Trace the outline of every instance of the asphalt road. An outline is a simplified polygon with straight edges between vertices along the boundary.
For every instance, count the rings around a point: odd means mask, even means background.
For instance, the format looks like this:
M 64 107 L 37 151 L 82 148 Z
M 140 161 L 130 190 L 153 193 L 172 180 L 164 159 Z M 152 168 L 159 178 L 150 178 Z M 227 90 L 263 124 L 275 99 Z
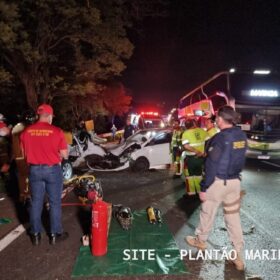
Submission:
M 241 214 L 244 236 L 246 244 L 245 248 L 249 253 L 251 249 L 255 253 L 261 253 L 267 249 L 269 253 L 268 258 L 262 256 L 254 255 L 254 260 L 247 259 L 245 273 L 237 272 L 233 265 L 223 259 L 207 260 L 192 260 L 189 254 L 184 261 L 190 273 L 188 276 L 172 276 L 128 277 L 124 276 L 119 279 L 244 279 L 279 279 L 280 271 L 280 225 L 279 221 L 280 205 L 280 162 L 262 162 L 254 160 L 248 160 L 242 178 L 242 185 L 246 192 L 242 203 Z M 186 235 L 192 234 L 198 222 L 200 201 L 196 198 L 192 199 L 183 197 L 184 187 L 180 179 L 172 179 L 172 172 L 168 170 L 153 170 L 146 173 L 139 174 L 126 171 L 115 173 L 95 173 L 96 177 L 101 180 L 105 200 L 114 204 L 122 204 L 128 206 L 133 210 L 145 209 L 150 205 L 160 208 L 163 213 L 163 219 L 168 225 L 180 249 L 187 251 L 191 249 L 183 240 Z M 64 206 L 63 211 L 63 222 L 65 230 L 70 233 L 69 240 L 51 247 L 45 234 L 39 247 L 33 247 L 26 232 L 23 233 L 0 252 L 0 276 L 2 280 L 19 279 L 38 279 L 42 280 L 57 279 L 70 279 L 74 263 L 81 245 L 80 240 L 81 236 L 88 231 L 90 223 L 90 209 L 86 207 L 74 206 Z M 230 245 L 223 220 L 222 210 L 219 210 L 213 230 L 209 239 L 209 249 L 222 250 L 230 250 Z M 0 202 L 1 216 L 15 215 L 15 220 L 22 223 L 24 227 L 28 228 L 26 210 L 22 207 L 15 207 L 11 198 L 7 197 L 5 201 Z M 65 203 L 77 202 L 77 199 L 73 193 L 69 193 L 63 201 Z M 0 225 L 1 244 L 5 236 L 4 231 L 15 225 Z M 117 279 L 114 277 L 93 277 L 84 279 Z M 273 250 L 277 250 L 274 256 L 271 255 Z

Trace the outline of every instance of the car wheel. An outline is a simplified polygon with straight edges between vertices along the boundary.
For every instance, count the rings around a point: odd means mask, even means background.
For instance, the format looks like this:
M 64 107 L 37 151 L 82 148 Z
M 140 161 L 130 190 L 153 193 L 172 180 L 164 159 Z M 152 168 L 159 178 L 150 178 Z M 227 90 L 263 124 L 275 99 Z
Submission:
M 149 170 L 149 162 L 145 157 L 141 157 L 139 158 L 134 162 L 133 167 L 133 171 L 142 172 Z
M 71 162 L 68 160 L 63 160 L 61 165 L 62 169 L 63 178 L 64 180 L 68 180 L 72 178 L 73 174 L 73 168 Z

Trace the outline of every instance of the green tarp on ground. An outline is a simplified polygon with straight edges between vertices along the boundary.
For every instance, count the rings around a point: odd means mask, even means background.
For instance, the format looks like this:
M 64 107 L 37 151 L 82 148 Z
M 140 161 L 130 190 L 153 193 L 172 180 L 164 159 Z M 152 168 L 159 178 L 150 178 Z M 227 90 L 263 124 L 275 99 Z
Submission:
M 8 218 L 0 218 L 0 225 L 7 224 L 8 224 L 12 222 L 12 220 Z
M 158 225 L 152 225 L 148 223 L 145 211 L 133 213 L 133 222 L 132 229 L 128 231 L 122 230 L 119 224 L 114 220 L 112 220 L 110 230 L 108 241 L 108 251 L 107 255 L 100 257 L 93 257 L 89 247 L 81 247 L 72 273 L 72 277 L 91 276 L 109 276 L 140 275 L 182 274 L 187 273 L 186 268 L 180 257 L 180 253 L 175 241 L 166 224 Z M 151 255 L 149 260 L 147 250 L 143 253 L 131 250 L 148 249 Z M 124 258 L 131 258 L 125 261 Z M 125 254 L 123 250 L 127 250 Z M 128 256 L 130 251 L 130 257 Z

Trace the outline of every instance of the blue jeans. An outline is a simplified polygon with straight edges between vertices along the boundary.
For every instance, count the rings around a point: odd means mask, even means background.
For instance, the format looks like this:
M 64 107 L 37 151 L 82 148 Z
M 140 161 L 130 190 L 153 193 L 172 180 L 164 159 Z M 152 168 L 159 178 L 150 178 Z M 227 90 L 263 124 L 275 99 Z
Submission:
M 31 165 L 29 173 L 29 180 L 31 192 L 31 201 L 30 214 L 31 232 L 34 234 L 42 232 L 42 225 L 41 220 L 42 212 L 44 201 L 45 193 L 47 193 L 50 205 L 50 233 L 53 234 L 58 233 L 62 233 L 61 216 L 61 199 L 62 189 L 63 183 L 62 170 L 60 165 L 55 165 L 50 167 L 46 165 Z

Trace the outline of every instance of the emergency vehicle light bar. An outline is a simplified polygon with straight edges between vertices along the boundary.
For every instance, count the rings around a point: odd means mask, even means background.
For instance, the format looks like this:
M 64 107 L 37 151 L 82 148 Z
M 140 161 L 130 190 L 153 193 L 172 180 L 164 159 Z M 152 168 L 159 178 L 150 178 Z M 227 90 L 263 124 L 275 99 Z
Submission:
M 157 116 L 160 114 L 157 112 L 141 112 L 141 115 L 146 115 L 153 116 Z

